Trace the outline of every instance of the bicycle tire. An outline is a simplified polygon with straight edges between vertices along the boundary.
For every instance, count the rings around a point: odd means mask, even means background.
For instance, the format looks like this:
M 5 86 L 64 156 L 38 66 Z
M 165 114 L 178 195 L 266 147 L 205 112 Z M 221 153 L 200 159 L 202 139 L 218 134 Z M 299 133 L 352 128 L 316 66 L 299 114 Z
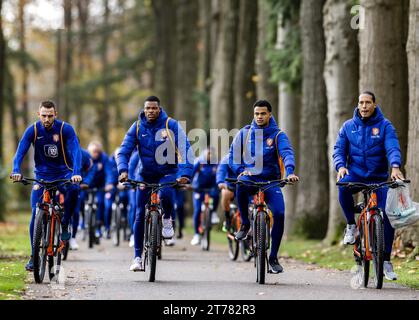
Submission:
M 210 239 L 211 221 L 211 216 L 209 208 L 207 208 L 204 213 L 204 219 L 203 236 L 201 242 L 201 247 L 203 251 L 209 251 L 210 249 Z
M 116 208 L 113 213 L 113 236 L 112 234 L 113 242 L 114 246 L 118 247 L 120 245 L 120 241 L 121 221 L 121 212 L 119 207 L 117 204 Z
M 47 226 L 46 221 L 46 212 L 42 210 L 38 210 L 36 214 L 35 223 L 34 235 L 33 242 L 34 251 L 33 255 L 34 271 L 34 276 L 35 282 L 39 284 L 43 282 L 45 275 L 47 258 L 46 237 L 46 230 Z
M 88 248 L 91 250 L 96 242 L 95 235 L 95 219 L 94 217 L 95 213 L 93 209 L 89 206 L 89 207 L 86 213 L 87 218 L 86 220 L 88 223 Z
M 56 219 L 53 232 L 53 245 L 54 255 L 52 256 L 48 256 L 48 264 L 49 278 L 51 281 L 55 278 L 58 283 L 58 279 L 61 263 L 61 252 L 58 251 L 61 241 L 60 236 L 60 224 L 58 220 Z
M 240 241 L 237 241 L 234 237 L 234 240 L 227 236 L 229 248 L 229 256 L 231 261 L 236 261 L 238 257 L 240 249 Z M 232 212 L 231 217 L 231 222 L 230 224 L 234 230 L 233 234 L 237 233 L 239 229 L 239 228 L 236 217 L 236 212 Z M 229 234 L 230 230 L 227 230 L 228 234 Z
M 252 258 L 252 256 L 250 248 L 251 248 L 251 243 L 250 245 L 249 240 L 243 240 L 239 243 L 241 254 L 242 260 L 245 262 L 249 262 Z
M 257 257 L 257 282 L 260 284 L 265 284 L 266 264 L 266 228 L 267 230 L 266 221 L 266 212 L 262 212 L 257 215 Z
M 383 283 L 384 272 L 383 268 L 384 262 L 384 249 L 385 251 L 384 242 L 384 227 L 383 223 L 382 216 L 378 214 L 373 216 L 372 222 L 373 222 L 371 229 L 371 237 L 372 241 L 371 243 L 372 249 L 373 263 L 373 267 L 375 278 L 374 276 L 375 289 L 382 289 Z
M 366 259 L 365 245 L 364 224 L 364 220 L 362 220 L 360 225 L 359 236 L 359 244 L 360 250 L 359 250 L 361 254 L 360 261 L 362 268 L 362 283 L 363 287 L 368 288 L 370 269 L 370 261 Z
M 149 270 L 149 282 L 155 282 L 156 268 L 157 261 L 158 241 L 159 236 L 158 235 L 159 230 L 160 232 L 159 223 L 159 215 L 157 211 L 152 211 L 151 213 L 150 211 L 151 220 L 150 227 L 149 225 L 150 231 L 150 235 L 148 253 L 148 257 L 150 265 Z

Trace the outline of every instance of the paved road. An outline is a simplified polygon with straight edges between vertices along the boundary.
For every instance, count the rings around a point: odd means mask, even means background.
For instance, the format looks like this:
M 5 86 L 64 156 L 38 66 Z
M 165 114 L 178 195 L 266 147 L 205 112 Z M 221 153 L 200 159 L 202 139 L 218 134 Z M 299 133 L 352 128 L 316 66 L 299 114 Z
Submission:
M 350 284 L 353 277 L 352 273 L 323 269 L 288 259 L 281 261 L 285 269 L 285 273 L 278 275 L 267 275 L 267 285 L 259 285 L 255 283 L 255 270 L 252 263 L 229 261 L 225 246 L 214 245 L 211 252 L 202 252 L 199 248 L 190 247 L 188 239 L 178 242 L 174 248 L 164 248 L 162 261 L 157 262 L 157 280 L 154 284 L 147 282 L 145 273 L 132 273 L 128 271 L 131 260 L 132 251 L 125 242 L 121 248 L 114 248 L 110 242 L 104 242 L 93 250 L 88 250 L 85 243 L 80 242 L 81 250 L 69 253 L 69 261 L 64 262 L 65 280 L 64 286 L 46 283 L 41 285 L 34 285 L 31 277 L 25 299 L 54 299 L 58 298 L 71 299 L 160 299 L 164 300 L 179 299 L 206 300 L 211 299 L 224 300 L 246 299 L 250 300 L 261 299 L 325 299 L 329 300 L 356 299 L 419 299 L 419 291 L 410 289 L 391 283 L 385 283 L 384 290 L 366 289 L 353 289 Z

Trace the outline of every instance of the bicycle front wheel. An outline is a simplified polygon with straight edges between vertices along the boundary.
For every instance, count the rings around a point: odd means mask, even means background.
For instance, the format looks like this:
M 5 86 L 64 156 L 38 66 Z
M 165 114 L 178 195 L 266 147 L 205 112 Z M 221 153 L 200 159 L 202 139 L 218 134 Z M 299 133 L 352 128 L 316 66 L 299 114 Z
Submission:
M 359 235 L 359 250 L 362 256 L 358 258 L 361 264 L 362 268 L 362 285 L 366 288 L 368 287 L 370 268 L 370 262 L 366 257 L 366 243 L 365 239 L 366 235 L 365 234 L 364 222 L 363 218 L 360 224 Z
M 158 250 L 159 238 L 159 234 L 158 234 L 160 230 L 159 225 L 159 215 L 157 211 L 154 211 L 150 213 L 151 220 L 148 226 L 149 230 L 149 244 L 147 258 L 149 264 L 149 268 L 147 268 L 149 282 L 154 282 L 155 280 L 156 269 Z
M 47 216 L 46 212 L 42 210 L 38 210 L 36 214 L 35 222 L 35 226 L 33 240 L 33 244 L 34 250 L 33 254 L 34 272 L 34 276 L 35 282 L 39 284 L 43 282 L 46 270 L 47 252 Z
M 257 269 L 257 281 L 260 285 L 265 283 L 266 266 L 266 232 L 267 228 L 266 223 L 266 212 L 262 212 L 257 215 L 257 238 L 256 236 L 257 241 L 256 246 L 257 255 L 256 259 Z
M 374 279 L 375 289 L 382 289 L 383 283 L 383 276 L 384 254 L 385 249 L 384 244 L 384 227 L 381 215 L 377 214 L 373 216 L 371 230 L 371 247 L 373 259 Z

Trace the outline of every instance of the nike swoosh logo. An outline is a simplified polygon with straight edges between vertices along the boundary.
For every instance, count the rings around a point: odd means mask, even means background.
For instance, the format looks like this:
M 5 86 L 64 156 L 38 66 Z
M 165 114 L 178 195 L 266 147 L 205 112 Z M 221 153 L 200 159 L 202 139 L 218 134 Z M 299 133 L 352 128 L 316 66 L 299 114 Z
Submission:
M 45 137 L 37 137 L 37 140 L 44 138 Z
M 146 137 L 147 135 L 148 134 L 143 135 L 145 134 L 142 134 L 142 137 Z

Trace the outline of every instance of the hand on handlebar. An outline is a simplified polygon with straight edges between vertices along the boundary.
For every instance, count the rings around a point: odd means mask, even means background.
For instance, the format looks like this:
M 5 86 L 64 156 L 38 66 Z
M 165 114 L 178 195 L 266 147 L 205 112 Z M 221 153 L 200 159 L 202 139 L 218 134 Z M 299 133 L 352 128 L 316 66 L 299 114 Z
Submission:
M 288 181 L 292 183 L 298 182 L 300 179 L 297 175 L 293 174 L 290 174 L 287 178 Z
M 21 174 L 13 173 L 10 175 L 10 179 L 14 181 L 14 182 L 18 182 L 22 181 L 23 176 Z
M 401 181 L 405 180 L 404 176 L 400 169 L 401 168 L 392 168 L 391 176 L 391 180 L 394 181 L 399 180 L 403 180 Z
M 337 182 L 338 182 L 342 179 L 347 175 L 349 175 L 349 172 L 347 168 L 343 167 L 341 167 L 338 172 L 337 177 Z

